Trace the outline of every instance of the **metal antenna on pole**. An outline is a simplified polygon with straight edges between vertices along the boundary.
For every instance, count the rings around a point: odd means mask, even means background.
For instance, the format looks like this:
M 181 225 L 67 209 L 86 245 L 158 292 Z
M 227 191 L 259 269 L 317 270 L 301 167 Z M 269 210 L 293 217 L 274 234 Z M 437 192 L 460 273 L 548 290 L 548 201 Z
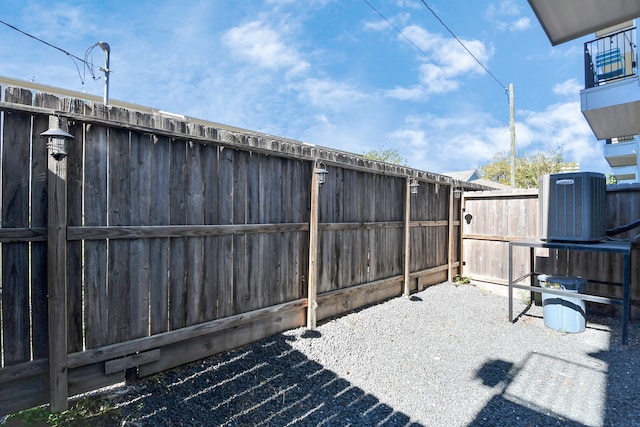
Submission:
M 99 41 L 97 44 L 105 53 L 105 66 L 103 69 L 101 66 L 100 70 L 104 72 L 105 76 L 104 97 L 104 104 L 108 106 L 109 98 L 109 75 L 110 71 L 109 67 L 110 57 L 110 47 L 108 43 L 103 42 Z
M 510 173 L 511 177 L 510 182 L 512 190 L 516 188 L 516 154 L 515 131 L 515 121 L 514 98 L 514 87 L 513 83 L 509 83 L 509 96 L 510 118 L 510 147 L 511 151 L 510 155 L 511 165 Z

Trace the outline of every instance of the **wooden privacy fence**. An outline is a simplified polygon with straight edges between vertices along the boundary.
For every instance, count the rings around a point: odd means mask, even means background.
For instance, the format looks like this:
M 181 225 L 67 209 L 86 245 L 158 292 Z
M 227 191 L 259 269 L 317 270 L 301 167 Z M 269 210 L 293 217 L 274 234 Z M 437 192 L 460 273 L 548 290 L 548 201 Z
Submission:
M 159 114 L 143 113 L 9 87 L 0 103 L 2 144 L 2 223 L 0 241 L 2 253 L 0 415 L 47 402 L 57 411 L 66 407 L 70 396 L 122 381 L 129 375 L 146 376 L 304 324 L 313 327 L 316 321 L 440 282 L 460 271 L 460 200 L 454 197 L 456 182 L 442 176 L 368 160 L 349 154 L 265 135 L 180 120 Z M 76 138 L 68 143 L 68 156 L 58 160 L 47 154 L 46 140 L 39 135 L 53 125 L 60 125 Z M 322 161 L 329 173 L 325 185 L 316 186 L 315 162 Z M 409 195 L 413 178 L 421 185 L 418 194 Z
M 477 281 L 507 286 L 509 262 L 508 251 L 508 241 L 537 238 L 538 190 L 518 190 L 514 192 L 508 191 L 476 192 L 465 193 L 462 212 L 463 274 Z M 536 249 L 534 269 L 529 269 L 529 248 L 514 247 L 513 267 L 515 278 L 531 271 L 581 276 L 597 281 L 622 283 L 622 255 L 560 250 Z M 640 217 L 640 184 L 624 184 L 607 186 L 606 209 L 607 229 L 629 224 Z M 640 318 L 640 252 L 637 248 L 632 250 L 631 303 L 631 317 Z M 589 282 L 589 293 L 618 298 L 622 298 L 622 288 Z M 616 307 L 589 303 L 589 311 L 608 312 Z M 629 239 L 640 234 L 639 228 L 614 236 L 620 239 Z

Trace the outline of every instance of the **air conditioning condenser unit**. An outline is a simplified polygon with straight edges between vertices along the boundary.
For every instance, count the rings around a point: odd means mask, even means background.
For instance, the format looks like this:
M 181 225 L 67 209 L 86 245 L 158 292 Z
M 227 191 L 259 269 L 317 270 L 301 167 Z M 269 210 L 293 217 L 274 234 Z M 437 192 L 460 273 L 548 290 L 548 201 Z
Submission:
M 605 215 L 606 201 L 606 180 L 604 174 L 592 172 L 574 172 L 545 175 L 539 178 L 538 236 L 541 240 L 575 242 L 598 242 L 606 239 L 606 219 Z

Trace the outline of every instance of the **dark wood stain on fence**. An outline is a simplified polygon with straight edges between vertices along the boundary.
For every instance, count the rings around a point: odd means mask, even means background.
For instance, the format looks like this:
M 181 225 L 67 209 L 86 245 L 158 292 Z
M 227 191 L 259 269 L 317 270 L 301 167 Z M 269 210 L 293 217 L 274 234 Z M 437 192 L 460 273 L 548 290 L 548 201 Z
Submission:
M 133 322 L 131 310 L 133 302 L 130 297 L 131 287 L 131 271 L 132 267 L 130 254 L 132 242 L 127 240 L 110 240 L 108 244 L 108 298 L 107 329 L 107 344 L 124 341 L 132 338 L 131 329 Z M 109 164 L 108 175 L 108 212 L 107 217 L 108 225 L 118 226 L 130 224 L 132 220 L 132 214 L 130 197 L 132 189 L 132 171 L 133 173 L 130 133 L 126 130 L 115 128 L 110 128 L 108 134 L 108 160 Z M 115 116 L 117 121 L 124 121 L 127 112 L 117 108 L 109 110 L 110 116 Z
M 47 242 L 32 242 L 31 247 L 31 295 L 33 358 L 48 358 L 48 326 L 47 253 Z M 49 117 L 35 116 L 33 120 L 32 155 L 31 227 L 46 228 L 48 223 L 47 209 L 48 203 L 48 159 L 47 150 L 42 149 L 47 140 L 39 135 L 49 128 Z M 49 95 L 37 93 L 34 100 L 35 105 L 52 108 L 58 108 L 58 98 Z M 76 312 L 68 312 L 77 323 L 78 317 Z M 73 334 L 71 329 L 68 334 L 75 337 L 77 342 L 78 336 Z M 69 298 L 77 297 L 77 293 L 70 293 Z
M 29 360 L 30 356 L 29 334 L 30 330 L 29 305 L 29 243 L 7 243 L 2 248 L 2 267 L 3 303 L 2 307 L 4 347 L 4 359 L 6 364 L 13 364 Z M 2 158 L 12 160 L 3 164 L 2 175 L 3 190 L 2 195 L 2 226 L 9 228 L 25 228 L 29 226 L 29 180 L 30 116 L 18 113 L 4 114 Z M 9 88 L 5 93 L 5 99 L 9 102 L 24 104 L 31 104 L 31 91 Z
M 144 376 L 305 323 L 309 258 L 310 184 L 316 158 L 323 157 L 331 174 L 319 191 L 318 293 L 322 304 L 320 317 L 329 316 L 399 294 L 404 273 L 403 230 L 406 169 L 360 159 L 346 154 L 272 138 L 217 129 L 162 116 L 38 94 L 32 108 L 32 92 L 12 89 L 5 94 L 3 131 L 2 252 L 3 366 L 0 373 L 0 406 L 13 409 L 47 400 L 46 368 L 33 369 L 47 354 L 46 248 L 47 206 L 46 184 L 47 158 L 44 139 L 35 135 L 47 129 L 49 115 L 58 114 L 69 118 L 69 130 L 76 138 L 70 145 L 68 160 L 67 207 L 69 391 L 77 393 L 123 379 L 123 373 L 114 370 L 135 368 Z M 441 178 L 420 172 L 422 191 L 412 201 L 412 280 L 432 273 L 420 273 L 434 267 L 447 269 L 449 209 L 444 184 L 434 183 Z M 29 400 L 10 396 L 7 390 L 16 391 L 17 374 L 22 388 L 36 394 Z M 31 190 L 28 177 L 31 144 L 33 148 Z M 22 367 L 15 375 L 13 366 Z M 29 282 L 29 256 L 32 268 Z

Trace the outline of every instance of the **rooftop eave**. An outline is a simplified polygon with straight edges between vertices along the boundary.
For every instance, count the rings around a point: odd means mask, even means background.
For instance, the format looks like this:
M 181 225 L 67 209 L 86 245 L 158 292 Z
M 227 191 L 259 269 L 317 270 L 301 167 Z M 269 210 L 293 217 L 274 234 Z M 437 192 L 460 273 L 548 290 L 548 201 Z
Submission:
M 554 46 L 615 25 L 640 17 L 640 2 L 636 0 L 609 0 L 605 1 L 599 0 L 527 0 L 550 41 Z

